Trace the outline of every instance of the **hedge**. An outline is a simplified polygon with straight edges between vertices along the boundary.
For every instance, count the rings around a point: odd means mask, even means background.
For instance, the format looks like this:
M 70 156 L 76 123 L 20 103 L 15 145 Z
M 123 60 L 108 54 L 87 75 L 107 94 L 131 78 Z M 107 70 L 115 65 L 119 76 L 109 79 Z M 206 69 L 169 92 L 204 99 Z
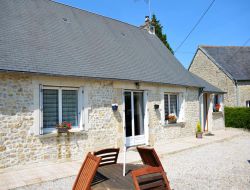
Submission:
M 242 128 L 249 129 L 250 131 L 250 108 L 244 107 L 225 107 L 224 112 L 225 110 L 225 123 L 226 127 Z

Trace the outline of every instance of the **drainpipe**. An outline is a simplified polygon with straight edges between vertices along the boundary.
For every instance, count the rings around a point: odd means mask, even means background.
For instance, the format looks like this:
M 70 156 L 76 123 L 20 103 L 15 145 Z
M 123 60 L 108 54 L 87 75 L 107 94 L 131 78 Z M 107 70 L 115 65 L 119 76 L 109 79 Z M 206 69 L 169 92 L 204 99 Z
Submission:
M 203 92 L 203 88 L 200 88 L 199 91 L 199 99 L 198 97 L 199 105 L 199 118 L 200 122 L 199 120 L 200 124 L 204 123 L 202 121 L 202 116 L 201 103 L 201 97 L 202 97 L 204 93 Z M 203 130 L 203 125 L 202 128 Z
M 236 104 L 238 108 L 239 106 L 239 93 L 237 80 L 235 80 L 236 90 Z

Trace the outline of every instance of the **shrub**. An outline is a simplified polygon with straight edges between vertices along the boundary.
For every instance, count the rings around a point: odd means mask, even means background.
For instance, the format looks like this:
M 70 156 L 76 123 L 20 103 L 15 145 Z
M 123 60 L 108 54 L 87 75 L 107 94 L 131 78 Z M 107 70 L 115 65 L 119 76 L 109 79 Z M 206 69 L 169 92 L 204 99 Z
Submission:
M 225 107 L 224 112 L 225 110 L 225 123 L 226 127 L 242 128 L 249 129 L 250 131 L 250 108 L 242 107 Z

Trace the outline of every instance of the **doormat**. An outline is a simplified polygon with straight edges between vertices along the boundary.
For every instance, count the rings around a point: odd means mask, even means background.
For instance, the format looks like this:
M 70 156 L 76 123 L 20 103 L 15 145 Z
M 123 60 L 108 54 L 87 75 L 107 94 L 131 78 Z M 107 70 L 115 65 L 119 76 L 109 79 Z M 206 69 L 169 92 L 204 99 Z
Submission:
M 215 135 L 210 132 L 207 133 L 203 135 L 208 136 L 213 136 Z

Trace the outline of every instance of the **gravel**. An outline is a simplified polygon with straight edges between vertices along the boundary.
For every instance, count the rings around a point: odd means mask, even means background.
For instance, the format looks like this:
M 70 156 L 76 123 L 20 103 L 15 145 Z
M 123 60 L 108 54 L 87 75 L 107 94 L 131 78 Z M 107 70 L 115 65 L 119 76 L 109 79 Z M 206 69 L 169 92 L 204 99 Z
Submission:
M 238 137 L 222 142 L 216 143 L 201 147 L 192 149 L 172 155 L 164 155 L 162 162 L 167 172 L 171 187 L 176 190 L 190 189 L 201 190 L 211 189 L 222 190 L 226 189 L 229 190 L 250 190 L 250 160 L 250 138 L 250 134 L 246 133 L 245 135 Z

